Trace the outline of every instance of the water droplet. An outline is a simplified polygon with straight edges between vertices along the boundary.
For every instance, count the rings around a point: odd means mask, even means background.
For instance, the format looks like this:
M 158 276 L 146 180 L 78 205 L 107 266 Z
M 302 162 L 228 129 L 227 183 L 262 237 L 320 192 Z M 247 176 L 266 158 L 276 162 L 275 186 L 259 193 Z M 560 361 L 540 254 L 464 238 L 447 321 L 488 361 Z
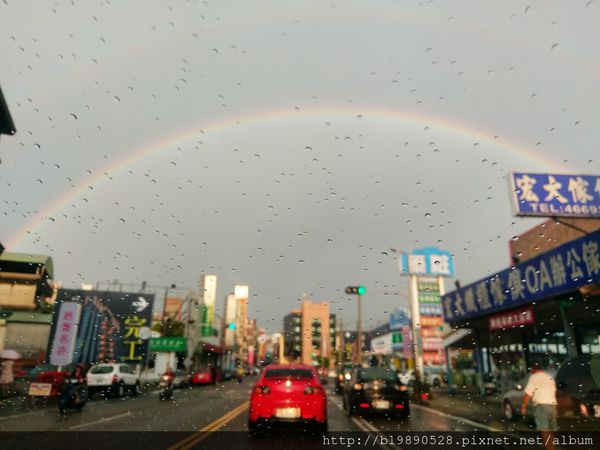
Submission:
M 329 243 L 332 243 L 332 239 L 327 239 L 328 244 Z
M 298 262 L 301 264 L 305 263 L 304 262 L 304 260 L 299 260 Z
M 78 118 L 76 114 L 72 113 L 70 115 L 69 113 L 69 118 L 73 120 L 77 120 Z
M 310 146 L 306 146 L 305 149 L 305 150 L 310 151 L 312 151 L 312 148 Z
M 551 50 L 552 50 L 556 49 L 559 45 L 560 44 L 556 43 L 551 46 Z
M 431 216 L 431 214 L 429 213 L 425 213 L 424 217 L 426 218 L 430 218 Z

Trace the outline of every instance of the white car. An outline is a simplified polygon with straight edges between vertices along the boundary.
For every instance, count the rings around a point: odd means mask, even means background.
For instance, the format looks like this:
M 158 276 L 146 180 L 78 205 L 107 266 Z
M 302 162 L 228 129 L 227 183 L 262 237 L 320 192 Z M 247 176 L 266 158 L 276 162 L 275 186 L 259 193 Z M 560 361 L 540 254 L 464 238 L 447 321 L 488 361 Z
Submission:
M 124 395 L 126 391 L 130 391 L 134 396 L 139 394 L 141 391 L 139 376 L 132 367 L 126 364 L 118 363 L 106 363 L 104 364 L 98 364 L 91 367 L 87 374 L 87 383 L 90 396 L 97 392 L 103 392 L 111 394 L 116 397 L 120 397 Z

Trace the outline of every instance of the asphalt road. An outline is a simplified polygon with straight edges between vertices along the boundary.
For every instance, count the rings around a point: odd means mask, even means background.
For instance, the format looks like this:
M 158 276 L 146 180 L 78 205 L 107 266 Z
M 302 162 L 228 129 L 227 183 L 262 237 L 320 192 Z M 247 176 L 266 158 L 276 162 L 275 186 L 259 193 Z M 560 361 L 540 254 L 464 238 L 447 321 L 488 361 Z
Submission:
M 323 448 L 324 435 L 313 435 L 294 428 L 278 428 L 257 437 L 249 435 L 247 428 L 247 408 L 251 388 L 256 378 L 247 378 L 242 384 L 227 382 L 214 386 L 197 387 L 190 389 L 176 390 L 173 401 L 160 401 L 157 392 L 149 392 L 139 396 L 105 400 L 98 397 L 87 403 L 82 412 L 70 411 L 64 415 L 58 414 L 57 408 L 51 407 L 15 414 L 0 416 L 0 430 L 28 432 L 65 431 L 70 433 L 34 434 L 20 434 L 16 436 L 28 444 L 14 446 L 0 440 L 1 447 L 21 450 L 25 448 L 50 448 L 48 439 L 61 440 L 68 439 L 71 446 L 86 448 L 95 443 L 101 448 L 104 439 L 108 446 L 118 437 L 119 447 L 133 450 L 155 448 L 185 449 L 192 448 L 258 449 Z M 328 410 L 329 432 L 361 433 L 364 439 L 364 432 L 376 434 L 404 431 L 413 432 L 490 430 L 484 425 L 419 405 L 412 405 L 410 418 L 405 421 L 380 415 L 347 417 L 342 408 L 341 397 L 328 391 Z M 389 445 L 375 445 L 374 448 L 407 448 L 407 446 Z

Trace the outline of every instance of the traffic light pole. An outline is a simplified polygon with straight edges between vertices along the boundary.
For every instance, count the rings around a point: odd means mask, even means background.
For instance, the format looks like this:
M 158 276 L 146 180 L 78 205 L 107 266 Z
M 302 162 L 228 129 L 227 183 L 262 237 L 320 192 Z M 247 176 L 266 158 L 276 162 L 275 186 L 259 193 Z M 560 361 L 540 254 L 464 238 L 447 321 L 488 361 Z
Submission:
M 362 326 L 361 297 L 362 297 L 359 293 L 357 296 L 358 315 L 357 313 L 357 341 L 356 339 L 357 345 L 357 360 L 358 364 L 362 364 Z

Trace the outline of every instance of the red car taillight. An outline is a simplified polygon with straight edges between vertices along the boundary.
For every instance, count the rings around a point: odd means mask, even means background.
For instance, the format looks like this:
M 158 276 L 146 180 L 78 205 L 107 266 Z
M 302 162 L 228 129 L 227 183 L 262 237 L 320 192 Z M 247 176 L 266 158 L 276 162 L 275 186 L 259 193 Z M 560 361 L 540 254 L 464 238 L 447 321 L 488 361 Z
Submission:
M 304 393 L 308 395 L 315 394 L 322 394 L 323 392 L 323 390 L 321 386 L 306 386 L 304 390 Z
M 253 391 L 254 394 L 267 394 L 271 391 L 270 390 L 269 386 L 263 385 L 255 386 L 255 387 Z

